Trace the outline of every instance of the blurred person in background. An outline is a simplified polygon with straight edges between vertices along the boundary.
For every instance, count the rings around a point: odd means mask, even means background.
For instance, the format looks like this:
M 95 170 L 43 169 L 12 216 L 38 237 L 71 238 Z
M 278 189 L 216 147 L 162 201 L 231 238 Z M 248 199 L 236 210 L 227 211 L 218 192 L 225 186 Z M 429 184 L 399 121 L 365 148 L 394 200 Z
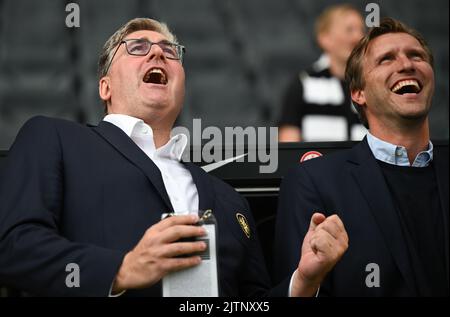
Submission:
M 285 93 L 282 106 L 281 116 L 278 124 L 279 128 L 279 142 L 314 141 L 330 141 L 361 140 L 366 131 L 360 123 L 355 109 L 351 102 L 347 86 L 344 81 L 345 66 L 351 51 L 364 34 L 364 27 L 363 18 L 356 8 L 348 4 L 340 4 L 327 8 L 318 18 L 315 25 L 315 32 L 317 43 L 324 52 L 318 61 L 313 64 L 311 68 L 296 75 L 289 85 Z

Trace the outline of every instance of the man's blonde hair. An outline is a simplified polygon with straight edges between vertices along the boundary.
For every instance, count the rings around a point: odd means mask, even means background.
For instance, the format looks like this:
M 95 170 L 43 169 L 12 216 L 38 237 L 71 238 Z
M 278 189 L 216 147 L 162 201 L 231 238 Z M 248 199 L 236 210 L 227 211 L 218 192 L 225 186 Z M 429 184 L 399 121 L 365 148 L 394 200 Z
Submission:
M 98 78 L 100 79 L 107 75 L 107 68 L 110 64 L 113 57 L 114 51 L 121 42 L 127 35 L 137 31 L 143 30 L 147 30 L 154 31 L 160 33 L 166 37 L 168 41 L 178 44 L 177 40 L 174 34 L 171 32 L 166 24 L 149 18 L 136 18 L 131 20 L 124 25 L 115 32 L 106 42 L 103 47 L 99 57 L 98 66 Z
M 316 20 L 315 25 L 315 34 L 317 38 L 322 34 L 328 31 L 331 27 L 333 20 L 337 14 L 347 12 L 354 12 L 361 16 L 359 11 L 353 6 L 349 4 L 339 4 L 327 7 L 319 16 Z

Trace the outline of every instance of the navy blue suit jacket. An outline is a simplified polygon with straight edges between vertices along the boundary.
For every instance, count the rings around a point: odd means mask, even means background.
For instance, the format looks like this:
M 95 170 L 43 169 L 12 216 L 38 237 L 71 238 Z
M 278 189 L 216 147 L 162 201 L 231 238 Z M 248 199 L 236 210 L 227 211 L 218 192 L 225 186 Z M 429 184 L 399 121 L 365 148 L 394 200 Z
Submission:
M 121 129 L 107 122 L 102 122 L 97 126 L 88 127 L 63 120 L 37 117 L 27 122 L 19 133 L 9 153 L 7 162 L 0 180 L 0 283 L 38 295 L 77 296 L 107 296 L 114 278 L 125 254 L 135 246 L 148 228 L 159 221 L 162 214 L 173 210 L 158 168 Z M 268 293 L 270 283 L 257 237 L 254 221 L 247 203 L 229 186 L 190 163 L 184 163 L 191 173 L 198 190 L 200 209 L 212 209 L 218 223 L 219 288 L 221 296 L 259 296 Z M 68 274 L 65 269 L 68 263 L 77 263 L 80 269 L 80 288 L 66 288 L 65 280 Z M 127 295 L 161 296 L 161 285 L 157 284 L 151 288 L 126 292 Z M 244 214 L 250 225 L 252 236 L 247 238 L 236 219 L 236 212 Z M 275 295 L 287 295 L 287 281 L 271 292 Z
M 336 213 L 342 220 L 349 236 L 349 248 L 341 260 L 330 273 L 322 284 L 320 294 L 335 296 L 413 296 L 430 294 L 424 285 L 416 285 L 413 270 L 399 220 L 381 170 L 365 139 L 351 149 L 337 152 L 299 164 L 290 172 L 282 182 L 276 228 L 275 251 L 275 271 L 279 279 L 293 269 L 298 264 L 301 237 L 306 234 L 312 214 L 319 211 L 328 215 Z M 448 281 L 449 245 L 449 206 L 448 195 L 449 185 L 448 168 L 449 160 L 448 147 L 442 148 L 435 147 L 433 165 L 435 169 L 444 221 L 443 226 L 446 252 L 445 261 L 447 276 L 443 277 Z M 365 281 L 367 276 L 373 269 L 365 271 L 368 263 L 377 263 L 380 270 L 380 287 L 367 287 Z

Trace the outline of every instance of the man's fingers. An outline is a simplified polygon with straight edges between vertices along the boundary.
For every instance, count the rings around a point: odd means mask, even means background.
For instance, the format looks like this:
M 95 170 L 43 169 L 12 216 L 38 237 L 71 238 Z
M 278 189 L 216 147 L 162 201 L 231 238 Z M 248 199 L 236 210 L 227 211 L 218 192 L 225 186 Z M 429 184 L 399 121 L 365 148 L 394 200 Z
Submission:
M 193 257 L 181 258 L 169 258 L 164 260 L 161 264 L 163 271 L 168 273 L 170 272 L 177 271 L 191 267 L 197 265 L 201 263 L 201 259 L 200 256 L 191 256 Z
M 341 231 L 345 231 L 345 228 L 343 223 L 339 216 L 337 214 L 333 214 L 327 218 L 330 222 L 332 222 L 337 225 L 340 229 Z
M 159 241 L 162 243 L 171 243 L 179 240 L 183 238 L 187 238 L 200 237 L 205 235 L 206 233 L 205 229 L 201 226 L 187 225 L 177 225 L 168 228 L 161 232 L 155 237 L 155 241 Z
M 339 239 L 337 239 L 330 234 L 326 230 L 321 230 L 315 232 L 310 241 L 310 246 L 313 252 L 316 254 L 319 252 L 328 256 L 335 257 L 336 255 L 343 254 L 348 247 L 348 239 L 346 234 L 344 233 L 339 236 Z
M 201 241 L 197 241 L 195 242 L 178 242 L 167 245 L 164 248 L 161 252 L 161 256 L 164 257 L 169 258 L 187 254 L 191 254 L 201 252 L 205 250 L 206 248 L 206 243 Z
M 315 230 L 316 227 L 326 219 L 325 215 L 324 215 L 321 213 L 314 213 L 311 218 L 309 230 L 311 231 Z
M 316 227 L 315 231 L 323 230 L 329 234 L 336 239 L 338 239 L 342 238 L 342 235 L 345 235 L 345 230 L 342 223 L 339 218 L 335 215 L 329 217 L 319 225 Z
M 311 248 L 316 255 L 319 252 L 326 254 L 331 254 L 329 253 L 333 251 L 333 242 L 335 242 L 335 240 L 331 235 L 327 234 L 321 234 L 311 240 Z
M 177 225 L 191 225 L 195 224 L 198 220 L 198 215 L 194 214 L 190 214 L 192 215 L 183 215 L 167 217 L 151 227 L 150 230 L 157 231 L 162 231 L 170 227 Z
M 343 224 L 340 218 L 336 214 L 328 217 L 315 227 L 312 233 L 310 241 L 310 246 L 313 252 L 317 254 L 319 252 L 327 254 L 332 255 L 337 252 L 339 254 L 344 252 L 348 247 L 348 236 L 346 232 Z

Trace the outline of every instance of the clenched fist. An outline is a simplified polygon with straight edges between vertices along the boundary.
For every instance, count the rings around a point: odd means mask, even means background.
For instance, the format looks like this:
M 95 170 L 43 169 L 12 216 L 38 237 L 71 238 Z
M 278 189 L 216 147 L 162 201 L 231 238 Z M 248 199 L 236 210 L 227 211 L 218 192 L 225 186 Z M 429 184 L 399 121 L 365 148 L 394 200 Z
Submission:
M 341 220 L 337 215 L 326 217 L 320 213 L 314 213 L 311 220 L 309 229 L 303 241 L 301 253 L 301 258 L 292 283 L 291 296 L 313 296 L 326 275 L 337 263 L 348 248 L 348 236 Z

